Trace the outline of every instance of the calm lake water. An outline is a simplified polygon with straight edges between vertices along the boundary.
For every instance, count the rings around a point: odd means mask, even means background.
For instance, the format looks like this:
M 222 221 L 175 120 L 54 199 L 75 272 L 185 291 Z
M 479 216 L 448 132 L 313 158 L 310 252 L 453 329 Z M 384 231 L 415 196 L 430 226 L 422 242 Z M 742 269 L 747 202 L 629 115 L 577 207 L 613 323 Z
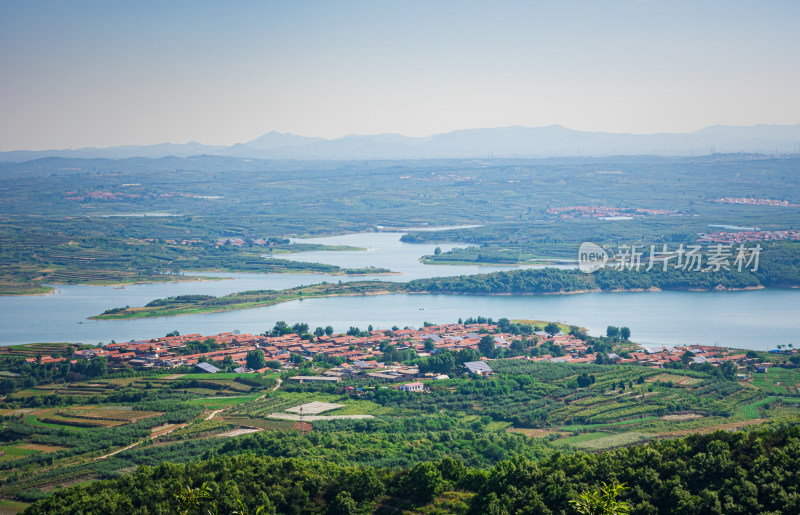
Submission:
M 800 290 L 766 290 L 735 292 L 668 292 L 600 293 L 553 296 L 490 296 L 394 295 L 309 299 L 261 308 L 220 313 L 139 320 L 93 321 L 86 319 L 111 307 L 144 305 L 153 299 L 186 294 L 223 295 L 238 291 L 258 289 L 279 289 L 322 282 L 362 280 L 365 276 L 350 277 L 315 274 L 204 274 L 230 278 L 218 281 L 133 285 L 123 288 L 92 286 L 59 286 L 56 295 L 15 297 L 0 297 L 0 344 L 60 341 L 94 343 L 159 337 L 169 332 L 212 334 L 236 329 L 248 333 L 259 333 L 271 328 L 279 320 L 310 323 L 311 327 L 330 325 L 342 332 L 351 326 L 383 328 L 421 325 L 425 321 L 437 323 L 454 322 L 460 317 L 481 316 L 554 320 L 588 327 L 591 334 L 601 334 L 607 325 L 630 326 L 634 340 L 647 345 L 715 344 L 754 349 L 772 349 L 778 344 L 799 344 Z M 347 235 L 298 241 L 367 247 L 363 252 L 315 252 L 277 256 L 281 258 L 356 267 L 374 266 L 388 268 L 402 275 L 366 276 L 396 282 L 425 277 L 470 274 L 512 269 L 518 267 L 493 267 L 421 265 L 417 258 L 432 253 L 437 245 L 401 243 L 399 231 Z M 444 252 L 455 246 L 442 244 Z

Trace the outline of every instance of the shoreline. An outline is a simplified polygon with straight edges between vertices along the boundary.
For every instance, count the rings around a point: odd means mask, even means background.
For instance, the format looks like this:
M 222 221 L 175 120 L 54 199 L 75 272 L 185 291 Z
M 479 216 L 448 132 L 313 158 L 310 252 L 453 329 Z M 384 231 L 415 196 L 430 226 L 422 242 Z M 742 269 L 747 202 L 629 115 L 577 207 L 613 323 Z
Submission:
M 431 260 L 422 258 L 417 261 L 425 265 L 442 266 L 467 266 L 490 267 L 508 267 L 537 266 L 546 267 L 554 265 L 565 266 L 574 266 L 576 269 L 578 265 L 576 260 L 572 260 L 561 258 L 540 258 L 528 261 L 503 262 L 497 263 L 481 261 L 436 260 Z
M 422 291 L 378 291 L 359 293 L 335 293 L 315 295 L 300 295 L 282 299 L 273 299 L 269 301 L 250 303 L 241 303 L 244 305 L 232 305 L 228 308 L 217 308 L 204 310 L 200 307 L 196 310 L 176 313 L 135 316 L 123 316 L 119 317 L 98 315 L 86 318 L 90 320 L 105 321 L 142 319 L 189 315 L 199 315 L 232 311 L 270 306 L 298 300 L 321 298 L 367 296 L 400 294 L 417 295 L 453 295 L 476 296 L 538 296 L 573 295 L 589 293 L 651 293 L 667 291 L 702 292 L 751 291 L 768 289 L 761 285 L 756 287 L 713 289 L 674 289 L 664 290 L 659 288 L 618 290 L 604 290 L 598 289 L 537 293 L 474 293 L 464 292 L 460 293 L 448 292 Z
M 87 286 L 114 287 L 134 285 L 191 282 L 200 282 L 230 280 L 235 280 L 235 277 L 225 277 L 181 275 L 169 280 L 149 280 L 112 282 L 98 281 L 75 283 L 50 283 L 42 287 L 51 288 L 48 292 L 40 292 L 0 293 L 0 297 L 38 296 L 49 295 L 54 295 L 56 290 L 62 286 Z M 250 274 L 266 275 L 273 274 L 315 274 L 328 275 L 334 277 L 390 276 L 404 275 L 400 272 L 389 271 L 385 272 L 347 274 L 345 271 L 330 273 L 310 270 L 294 271 L 289 270 L 283 271 L 256 272 L 250 271 L 229 271 L 217 269 L 209 269 L 201 271 L 185 271 L 191 273 Z
M 54 295 L 57 288 L 57 286 L 44 286 L 49 289 L 49 291 L 41 292 L 30 293 L 26 292 L 14 293 L 4 293 L 0 294 L 0 297 L 9 297 L 32 296 L 39 296 Z
M 140 316 L 106 317 L 99 315 L 88 317 L 87 320 L 104 321 L 134 320 L 139 319 L 161 318 L 177 316 L 194 315 L 199 315 L 232 311 L 265 307 L 295 301 L 301 301 L 306 298 L 311 299 L 321 298 L 340 297 L 371 296 L 407 293 L 409 292 L 398 292 L 384 291 L 382 292 L 351 293 L 319 295 L 286 299 L 277 299 L 274 301 L 259 302 L 252 305 L 242 306 L 235 306 L 228 309 L 221 308 L 210 310 L 205 310 L 194 312 L 190 312 L 163 314 Z
M 201 282 L 223 280 L 229 280 L 234 278 L 222 277 L 200 276 L 195 277 L 191 276 L 181 276 L 187 279 L 180 279 L 165 281 L 133 281 L 113 282 L 97 281 L 77 283 L 49 283 L 43 286 L 52 289 L 48 292 L 26 293 L 12 293 L 0 294 L 0 297 L 34 296 L 47 295 L 54 295 L 56 290 L 60 287 L 65 286 L 87 286 L 110 287 L 120 287 L 145 284 L 157 284 L 179 282 Z
M 214 313 L 269 306 L 297 300 L 343 296 L 361 296 L 386 294 L 403 292 L 394 290 L 397 283 L 375 281 L 343 283 L 343 291 L 329 291 L 329 287 L 335 289 L 342 288 L 342 285 L 314 285 L 292 289 L 272 292 L 273 296 L 267 299 L 265 295 L 260 298 L 245 299 L 241 302 L 232 302 L 218 306 L 187 305 L 171 307 L 161 306 L 156 309 L 147 310 L 147 306 L 121 309 L 119 312 L 105 313 L 88 317 L 87 320 L 125 320 Z M 371 291 L 347 291 L 348 285 L 352 288 L 363 288 L 367 289 L 374 284 L 380 285 Z M 214 297 L 215 301 L 221 298 L 231 297 L 235 298 L 244 292 L 238 292 L 222 297 Z

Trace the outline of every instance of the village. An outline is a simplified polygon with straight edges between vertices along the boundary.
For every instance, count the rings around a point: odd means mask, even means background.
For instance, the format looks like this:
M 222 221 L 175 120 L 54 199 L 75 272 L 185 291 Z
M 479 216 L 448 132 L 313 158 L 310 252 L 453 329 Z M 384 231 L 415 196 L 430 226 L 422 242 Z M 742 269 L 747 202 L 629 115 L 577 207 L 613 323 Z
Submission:
M 309 362 L 316 364 L 327 363 L 329 367 L 318 375 L 294 376 L 290 380 L 302 382 L 337 382 L 345 378 L 368 378 L 393 383 L 411 380 L 448 379 L 447 374 L 421 373 L 418 367 L 396 362 L 383 361 L 387 347 L 393 346 L 395 351 L 413 351 L 412 356 L 425 358 L 445 350 L 455 352 L 472 348 L 481 361 L 466 362 L 458 374 L 491 375 L 491 361 L 480 348 L 481 339 L 490 336 L 494 344 L 492 355 L 499 354 L 502 358 L 559 363 L 600 363 L 635 364 L 647 367 L 662 368 L 681 362 L 686 365 L 707 363 L 715 367 L 731 361 L 742 372 L 755 362 L 753 353 L 716 346 L 701 345 L 645 349 L 629 342 L 625 349 L 603 354 L 594 352 L 592 340 L 585 336 L 537 330 L 526 336 L 501 331 L 496 323 L 431 325 L 418 329 L 373 330 L 357 334 L 301 335 L 293 333 L 277 336 L 228 333 L 206 336 L 198 334 L 176 335 L 124 343 L 111 343 L 101 347 L 78 350 L 69 358 L 45 356 L 27 360 L 47 363 L 104 357 L 112 369 L 132 368 L 141 370 L 192 366 L 199 372 L 214 373 L 224 368 L 239 373 L 261 373 L 278 369 L 298 369 Z M 248 368 L 248 353 L 259 351 L 264 357 L 261 368 Z M 404 386 L 411 391 L 421 391 L 425 385 L 419 382 Z M 199 345 L 212 349 L 205 352 L 190 352 Z M 519 352 L 523 340 L 528 344 L 527 351 Z M 772 351 L 793 354 L 796 350 Z M 739 379 L 747 379 L 746 373 L 739 373 Z
M 800 207 L 800 205 L 792 203 L 788 201 L 771 199 L 747 197 L 726 197 L 722 198 L 710 200 L 711 202 L 733 204 L 768 206 L 789 207 Z
M 766 231 L 768 230 L 744 230 L 746 231 L 728 232 L 720 232 L 700 234 L 697 240 L 698 243 L 736 244 L 759 241 L 800 240 L 800 230 Z
M 673 210 L 637 208 L 623 208 L 599 206 L 580 206 L 551 207 L 546 210 L 547 214 L 556 215 L 562 220 L 593 218 L 601 218 L 599 219 L 624 217 L 627 218 L 639 218 L 651 216 L 679 216 L 683 213 Z

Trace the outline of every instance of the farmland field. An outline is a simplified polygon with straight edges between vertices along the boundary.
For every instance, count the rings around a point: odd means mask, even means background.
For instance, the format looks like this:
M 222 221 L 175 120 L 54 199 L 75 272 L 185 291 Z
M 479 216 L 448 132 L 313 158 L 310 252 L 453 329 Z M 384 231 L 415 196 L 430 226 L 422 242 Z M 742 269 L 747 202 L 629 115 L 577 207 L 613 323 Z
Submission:
M 256 399 L 261 395 L 255 393 L 254 395 L 244 396 L 218 397 L 205 397 L 197 399 L 194 399 L 187 401 L 188 404 L 202 406 L 208 408 L 215 408 L 240 405 L 241 404 L 247 403 Z
M 0 494 L 24 500 L 29 492 L 105 476 L 110 471 L 134 471 L 139 464 L 157 465 L 164 459 L 181 462 L 208 451 L 237 453 L 246 449 L 268 456 L 314 457 L 344 463 L 409 466 L 432 457 L 456 456 L 470 466 L 488 467 L 518 453 L 539 459 L 556 452 L 601 451 L 690 433 L 748 429 L 767 420 L 791 422 L 797 419 L 795 398 L 783 393 L 778 395 L 710 373 L 686 369 L 655 369 L 632 365 L 569 364 L 495 359 L 491 364 L 495 374 L 488 378 L 456 377 L 429 383 L 428 393 L 406 393 L 395 389 L 398 385 L 353 377 L 340 384 L 321 383 L 297 384 L 287 380 L 296 371 L 283 371 L 283 383 L 273 391 L 275 383 L 237 374 L 152 373 L 136 377 L 105 378 L 34 386 L 9 394 L 1 413 L 9 439 L 0 454 Z M 286 411 L 310 403 L 327 403 L 336 408 L 316 417 L 304 414 L 302 426 L 298 420 L 274 420 L 269 416 L 299 416 Z M 16 468 L 41 471 L 39 476 L 14 476 Z M 776 380 L 791 380 L 782 371 Z
M 800 369 L 787 369 L 779 367 L 771 367 L 764 373 L 754 373 L 752 383 L 762 389 L 770 393 L 800 395 L 800 390 L 797 385 L 800 383 Z

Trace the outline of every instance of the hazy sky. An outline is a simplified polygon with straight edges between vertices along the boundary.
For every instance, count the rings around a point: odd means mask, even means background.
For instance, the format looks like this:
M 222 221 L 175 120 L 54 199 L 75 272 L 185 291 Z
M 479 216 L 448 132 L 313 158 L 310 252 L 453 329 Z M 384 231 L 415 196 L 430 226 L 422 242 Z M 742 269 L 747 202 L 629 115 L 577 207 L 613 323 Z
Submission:
M 197 141 L 208 144 L 228 144 L 251 140 L 271 130 L 321 137 L 391 132 L 417 136 L 463 128 L 561 124 L 574 129 L 638 133 L 691 131 L 710 125 L 800 124 L 800 0 L 544 0 L 475 2 L 459 1 L 197 1 L 0 1 L 0 150 L 56 148 Z

